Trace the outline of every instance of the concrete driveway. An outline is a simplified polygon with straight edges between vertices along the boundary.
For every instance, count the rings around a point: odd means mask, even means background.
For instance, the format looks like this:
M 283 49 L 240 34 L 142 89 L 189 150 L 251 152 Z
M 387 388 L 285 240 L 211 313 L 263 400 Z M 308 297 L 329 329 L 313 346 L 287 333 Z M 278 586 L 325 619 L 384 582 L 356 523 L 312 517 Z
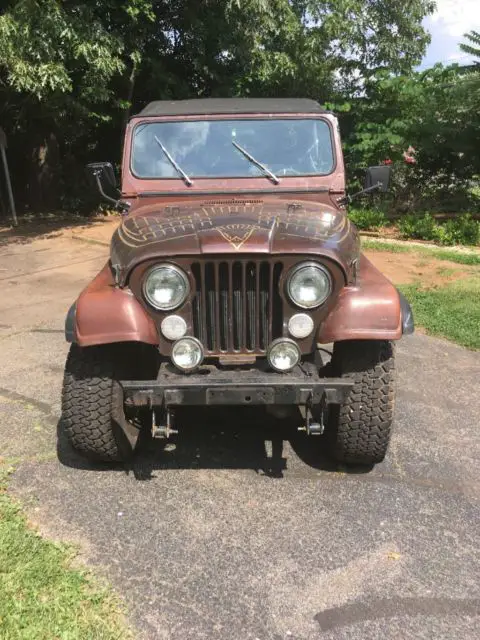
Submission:
M 423 638 L 471 640 L 478 635 L 480 604 L 478 477 L 480 401 L 480 355 L 421 334 L 403 340 L 398 347 L 399 385 L 396 430 L 387 460 L 370 472 L 335 470 L 322 455 L 319 441 L 282 429 L 261 415 L 242 413 L 184 413 L 180 421 L 181 432 L 175 444 L 156 443 L 127 466 L 91 466 L 73 453 L 62 439 L 57 442 L 62 372 L 67 349 L 63 339 L 63 319 L 69 304 L 106 259 L 105 248 L 63 238 L 0 246 L 0 453 L 4 463 L 12 459 L 19 463 L 10 489 L 24 500 L 30 517 L 49 536 L 79 543 L 84 559 L 99 573 L 108 577 L 125 601 L 138 639 L 277 640 Z

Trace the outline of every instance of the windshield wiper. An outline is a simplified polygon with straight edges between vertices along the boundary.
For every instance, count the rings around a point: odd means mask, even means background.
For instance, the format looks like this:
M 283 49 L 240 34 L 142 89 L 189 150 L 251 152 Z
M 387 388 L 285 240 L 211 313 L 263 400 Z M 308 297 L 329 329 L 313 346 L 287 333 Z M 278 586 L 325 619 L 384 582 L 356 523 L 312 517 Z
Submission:
M 232 140 L 232 144 L 251 162 L 263 171 L 265 175 L 271 179 L 273 183 L 279 185 L 280 181 L 279 178 L 272 172 L 263 164 L 255 158 L 247 151 L 236 142 Z
M 171 164 L 175 169 L 181 176 L 187 185 L 188 186 L 192 186 L 193 184 L 192 180 L 189 177 L 178 164 L 173 158 L 157 136 L 154 137 L 157 143 Z

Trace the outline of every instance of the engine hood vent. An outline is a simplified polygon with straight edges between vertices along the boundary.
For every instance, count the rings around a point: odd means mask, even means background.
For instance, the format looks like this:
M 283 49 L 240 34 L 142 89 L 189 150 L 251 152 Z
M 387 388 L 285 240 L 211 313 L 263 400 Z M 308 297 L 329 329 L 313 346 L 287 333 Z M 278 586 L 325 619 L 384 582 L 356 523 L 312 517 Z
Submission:
M 263 204 L 264 201 L 260 199 L 230 199 L 228 200 L 209 200 L 202 202 L 200 206 L 231 205 L 252 205 Z

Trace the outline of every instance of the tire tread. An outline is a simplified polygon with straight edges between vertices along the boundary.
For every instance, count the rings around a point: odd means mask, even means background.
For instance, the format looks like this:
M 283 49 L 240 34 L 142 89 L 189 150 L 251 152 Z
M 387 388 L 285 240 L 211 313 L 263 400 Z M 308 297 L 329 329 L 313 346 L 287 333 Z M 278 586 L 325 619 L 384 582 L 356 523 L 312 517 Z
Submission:
M 339 462 L 363 464 L 374 464 L 382 461 L 386 454 L 390 438 L 394 412 L 396 378 L 394 344 L 389 341 L 347 341 L 335 343 L 332 359 L 332 368 L 335 375 L 355 380 L 354 385 L 346 400 L 332 416 L 332 421 L 327 430 L 332 455 Z
M 108 461 L 118 461 L 124 459 L 115 437 L 112 418 L 112 410 L 115 364 L 114 351 L 108 347 L 91 347 L 81 348 L 74 344 L 70 349 L 67 359 L 64 376 L 62 396 L 62 422 L 64 430 L 70 442 L 75 449 L 90 458 Z

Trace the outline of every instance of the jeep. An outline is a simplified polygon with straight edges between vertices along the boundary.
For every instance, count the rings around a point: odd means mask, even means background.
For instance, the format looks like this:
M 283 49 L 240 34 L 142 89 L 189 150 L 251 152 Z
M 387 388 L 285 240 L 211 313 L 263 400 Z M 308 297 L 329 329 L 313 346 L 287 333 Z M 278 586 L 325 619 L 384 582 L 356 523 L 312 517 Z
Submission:
M 155 101 L 129 120 L 125 135 L 120 199 L 112 198 L 115 176 L 111 163 L 89 164 L 90 173 L 103 196 L 114 201 L 124 218 L 111 239 L 110 260 L 71 306 L 66 319 L 66 339 L 71 342 L 63 384 L 63 427 L 73 447 L 90 458 L 122 461 L 134 453 L 142 431 L 164 439 L 175 433 L 175 410 L 182 406 L 234 407 L 255 406 L 282 418 L 300 412 L 306 436 L 319 436 L 335 462 L 372 465 L 383 460 L 389 444 L 395 401 L 395 341 L 414 330 L 411 308 L 406 300 L 361 252 L 358 231 L 348 218 L 344 163 L 337 118 L 314 101 L 302 99 L 228 99 Z M 387 190 L 391 167 L 381 165 L 367 169 L 364 193 Z M 330 360 L 325 357 L 325 345 L 333 344 Z

